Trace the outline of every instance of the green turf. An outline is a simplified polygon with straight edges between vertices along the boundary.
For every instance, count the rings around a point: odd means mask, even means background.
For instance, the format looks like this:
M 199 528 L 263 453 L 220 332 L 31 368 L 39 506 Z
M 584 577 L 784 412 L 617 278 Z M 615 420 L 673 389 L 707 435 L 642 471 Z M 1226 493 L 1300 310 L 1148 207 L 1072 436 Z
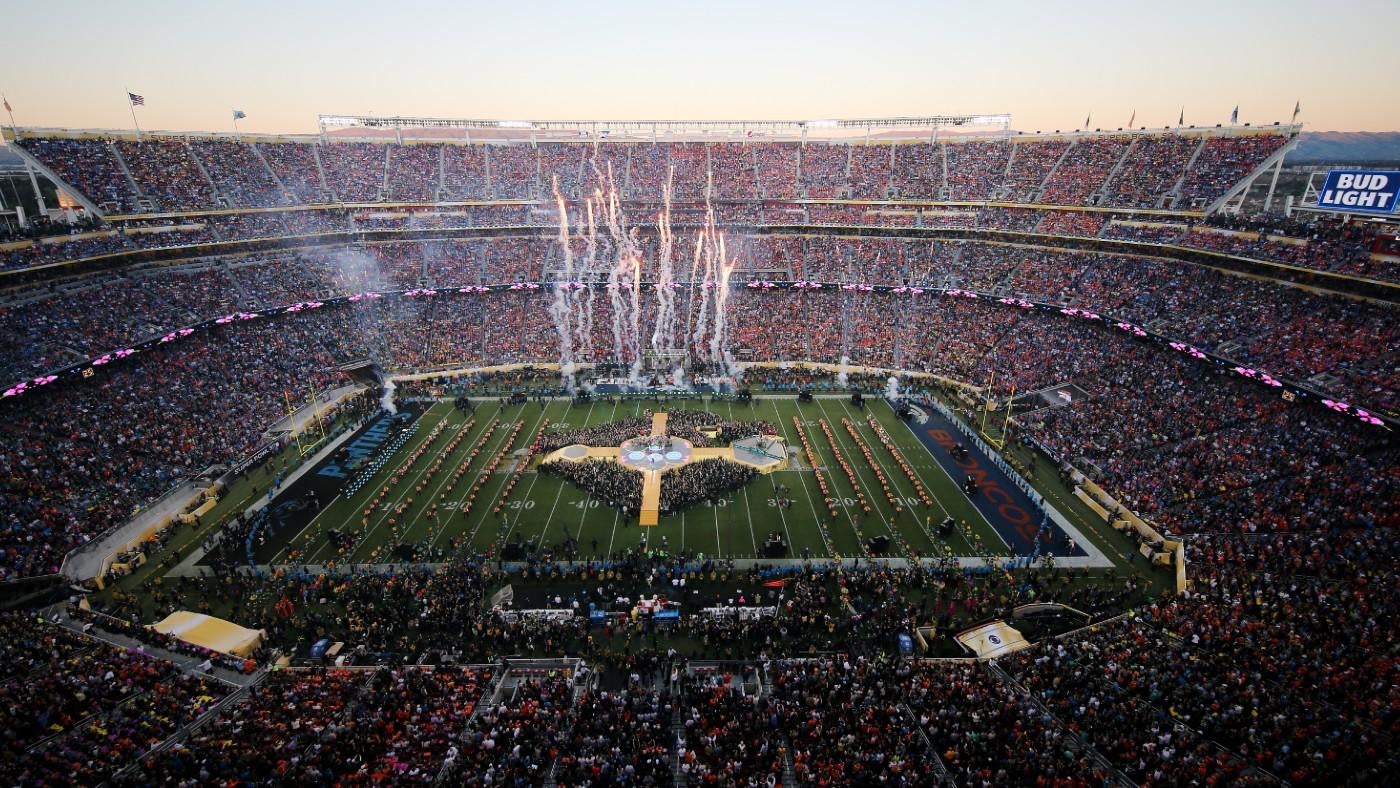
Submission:
M 916 438 L 884 402 L 873 402 L 866 412 L 854 408 L 843 397 L 798 404 L 794 398 L 758 399 L 753 404 L 685 402 L 672 408 L 709 409 L 727 419 L 767 419 L 794 448 L 799 447 L 792 416 L 804 425 L 820 466 L 841 501 L 836 519 L 828 515 L 806 456 L 792 469 L 760 477 L 716 507 L 699 506 L 665 519 L 657 528 L 643 529 L 566 483 L 528 468 L 505 505 L 504 518 L 490 512 L 514 465 L 513 459 L 528 446 L 544 418 L 576 426 L 616 421 L 658 404 L 634 400 L 616 405 L 600 402 L 578 408 L 564 401 L 501 407 L 494 399 L 480 403 L 475 414 L 459 414 L 446 403 L 437 403 L 423 416 L 418 433 L 353 500 L 335 499 L 302 534 L 285 534 L 275 563 L 292 562 L 289 546 L 302 548 L 295 562 L 373 563 L 384 559 L 395 540 L 436 546 L 443 556 L 460 543 L 479 551 L 495 544 L 501 531 L 546 545 L 560 542 L 566 532 L 577 538 L 584 558 L 601 557 L 648 540 L 658 547 L 664 538 L 673 551 L 682 547 L 714 556 L 753 557 L 771 529 L 785 533 L 795 558 L 807 547 L 814 558 L 827 556 L 820 530 L 827 528 L 835 551 L 846 558 L 860 555 L 856 524 L 868 535 L 895 528 L 911 549 L 927 555 L 945 549 L 958 556 L 1005 552 L 998 538 Z M 126 592 L 161 583 L 159 577 L 232 515 L 263 495 L 277 473 L 292 471 L 300 459 L 293 445 L 265 467 L 233 483 L 199 525 L 178 527 L 152 561 L 118 582 Z M 1025 471 L 1039 489 L 1114 561 L 1116 568 L 1138 574 L 1125 558 L 1135 545 L 1094 517 L 1059 479 L 1043 456 L 1035 474 Z M 473 424 L 399 521 L 399 535 L 393 536 L 382 511 L 372 513 L 367 529 L 360 522 L 365 504 L 409 454 L 424 444 L 436 423 L 447 427 L 393 489 L 388 500 L 406 497 L 449 443 L 473 417 Z M 901 500 L 915 498 L 915 490 L 864 418 L 873 414 L 936 502 L 928 511 L 912 505 L 898 521 L 861 454 L 840 422 L 848 417 Z M 875 511 L 863 519 L 844 501 L 855 493 L 836 464 L 818 423 L 825 419 Z M 480 441 L 481 452 L 438 508 L 445 516 L 434 522 L 423 516 L 437 490 Z M 365 531 L 365 538 L 346 556 L 331 555 L 323 533 L 331 527 Z M 929 538 L 922 517 L 938 522 L 946 513 L 967 524 L 967 538 L 960 533 L 949 542 Z M 495 472 L 485 477 L 474 508 L 464 516 L 456 508 L 482 476 L 482 469 L 501 450 L 508 457 Z M 1161 572 L 1146 574 L 1153 593 L 1160 593 L 1172 579 Z M 784 485 L 794 504 L 788 511 L 775 506 L 777 485 Z M 1010 460 L 1029 463 L 1030 450 L 1012 445 L 1004 452 Z M 515 424 L 523 422 L 520 431 L 507 441 Z M 496 429 L 487 436 L 492 419 L 499 419 Z
M 471 415 L 455 411 L 446 403 L 436 403 L 422 417 L 417 433 L 355 497 L 334 499 L 300 534 L 287 534 L 272 563 L 389 563 L 391 547 L 400 542 L 440 549 L 466 544 L 480 552 L 519 539 L 550 548 L 570 536 L 578 540 L 582 558 L 602 558 L 642 543 L 726 558 L 756 558 L 770 531 L 783 532 L 797 557 L 807 548 L 815 558 L 830 556 L 820 532 L 825 527 L 834 551 L 844 557 L 861 556 L 864 537 L 896 533 L 909 550 L 926 556 L 948 552 L 960 556 L 1009 553 L 1005 545 L 947 475 L 884 402 L 876 401 L 863 411 L 836 397 L 800 405 L 794 398 L 759 398 L 751 404 L 691 401 L 667 407 L 709 410 L 727 419 L 767 419 L 793 448 L 801 448 L 792 417 L 797 416 L 816 456 L 802 458 L 794 467 L 764 476 L 712 506 L 702 504 L 663 518 L 656 528 L 642 528 L 574 486 L 527 466 L 498 514 L 492 511 L 526 450 L 548 418 L 551 428 L 596 425 L 638 415 L 657 403 L 634 400 L 613 404 L 601 399 L 580 407 L 563 400 L 512 406 L 485 400 Z M 896 461 L 865 420 L 869 414 L 877 419 L 935 502 L 926 508 Z M 848 418 L 892 488 L 903 511 L 899 516 L 882 490 L 874 470 L 841 422 Z M 324 537 L 329 528 L 362 534 L 354 548 L 339 555 Z M 947 542 L 932 535 L 927 521 L 936 523 L 949 514 L 966 525 Z M 836 517 L 830 515 L 820 493 L 812 462 L 825 474 L 838 507 Z M 829 425 L 836 446 L 856 474 L 855 488 L 842 471 L 820 425 Z M 449 485 L 450 476 L 479 444 L 481 451 L 455 485 Z M 388 481 L 405 459 L 421 447 L 425 450 L 394 485 Z M 364 523 L 364 509 L 385 485 L 392 489 Z M 482 483 L 470 512 L 461 511 L 477 481 Z M 781 484 L 794 504 L 785 510 L 777 505 Z M 483 477 L 485 466 L 501 452 L 504 459 L 494 472 Z M 864 494 L 871 513 L 862 512 L 856 490 Z M 436 520 L 426 516 L 433 502 L 439 507 Z M 445 449 L 458 434 L 462 438 L 450 453 Z M 441 460 L 440 470 L 432 474 L 429 467 Z M 439 424 L 444 430 L 429 439 Z

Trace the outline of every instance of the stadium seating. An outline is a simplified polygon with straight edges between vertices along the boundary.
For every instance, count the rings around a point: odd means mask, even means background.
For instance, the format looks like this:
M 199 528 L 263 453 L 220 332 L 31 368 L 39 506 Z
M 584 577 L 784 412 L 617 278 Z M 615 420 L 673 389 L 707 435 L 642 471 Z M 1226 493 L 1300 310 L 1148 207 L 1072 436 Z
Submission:
M 658 199 L 669 171 L 674 168 L 677 200 L 702 199 L 711 172 L 716 199 L 749 199 L 829 198 L 886 199 L 891 187 L 904 199 L 997 200 L 1077 205 L 1098 204 L 1128 208 L 1199 207 L 1213 201 L 1288 141 L 1279 133 L 1212 135 L 1141 132 L 1131 135 L 1091 135 L 895 144 L 753 142 L 712 144 L 453 144 L 257 141 L 199 137 L 119 139 L 24 136 L 19 144 L 85 195 L 122 213 L 149 210 L 216 210 L 222 207 L 276 207 L 290 198 L 299 203 L 450 200 L 549 198 L 554 176 L 560 177 L 565 196 L 575 200 L 601 186 L 611 162 L 618 191 L 627 199 Z
M 247 456 L 286 409 L 286 391 L 338 385 L 337 365 L 365 357 L 399 370 L 558 360 L 547 289 L 456 292 L 461 287 L 546 281 L 562 262 L 551 205 L 452 205 L 477 200 L 550 200 L 556 179 L 567 201 L 610 185 L 648 217 L 669 178 L 680 203 L 714 197 L 741 279 L 843 283 L 817 289 L 736 287 L 730 296 L 730 345 L 750 359 L 861 364 L 924 371 L 985 388 L 993 398 L 1073 383 L 1084 396 L 1019 418 L 1010 436 L 1088 472 L 1120 501 L 1188 545 L 1190 593 L 1151 600 L 1133 584 L 964 571 L 947 563 L 791 577 L 777 624 L 695 617 L 678 626 L 697 656 L 743 660 L 717 667 L 648 651 L 631 625 L 592 630 L 581 617 L 532 622 L 486 609 L 491 564 L 446 544 L 423 547 L 429 565 L 329 577 L 293 566 L 280 575 L 232 571 L 245 561 L 225 550 L 211 560 L 223 574 L 150 589 L 150 605 L 116 594 L 90 620 L 99 631 L 138 639 L 160 656 L 144 656 L 17 613 L 0 616 L 6 772 L 18 783 L 190 784 L 228 779 L 251 783 L 664 784 L 678 775 L 700 784 L 926 785 L 945 772 L 957 783 L 1099 785 L 1122 777 L 1140 784 L 1380 784 L 1395 763 L 1394 572 L 1400 455 L 1385 432 L 1102 322 L 1018 305 L 1022 299 L 1111 316 L 1382 413 L 1400 408 L 1393 306 L 1252 279 L 1098 243 L 1119 240 L 1223 253 L 1302 269 L 1396 281 L 1393 263 L 1369 255 L 1373 234 L 1352 224 L 1133 212 L 1209 205 L 1285 143 L 1281 135 L 1131 134 L 861 144 L 756 142 L 503 145 L 25 137 L 24 149 L 109 212 L 219 211 L 59 227 L 5 241 L 6 271 L 121 252 L 121 263 L 17 284 L 0 301 L 0 375 L 28 381 L 149 340 L 154 345 L 46 389 L 5 398 L 0 470 L 0 580 L 54 574 L 67 554 L 202 470 Z M 325 636 L 357 644 L 349 660 L 375 668 L 247 672 L 244 696 L 220 703 L 234 688 L 178 665 L 201 654 L 141 628 L 179 599 L 220 599 L 229 617 L 264 628 L 268 645 L 297 655 Z M 890 659 L 896 636 L 922 624 L 950 633 L 1030 601 L 1071 603 L 1098 623 L 989 664 Z M 400 290 L 432 290 L 271 314 L 178 336 L 179 329 L 236 312 Z M 177 254 L 154 264 L 136 256 L 179 246 L 324 234 L 326 241 Z M 615 360 L 610 304 L 598 298 L 579 360 Z M 511 662 L 585 653 L 619 684 Z M 1051 206 L 796 203 L 798 197 L 884 201 L 891 191 L 902 199 L 1035 202 Z M 785 391 L 827 382 L 807 370 L 752 371 L 749 383 Z M 941 229 L 923 237 L 865 236 L 831 226 Z M 639 221 L 645 277 L 656 276 L 657 237 Z M 689 238 L 704 209 L 677 205 L 678 238 Z M 680 566 L 618 550 L 628 571 Z M 860 614 L 832 615 L 835 582 Z M 326 201 L 434 203 L 441 205 L 321 207 Z M 1004 302 L 906 288 L 978 290 Z M 688 315 L 699 299 L 680 289 L 675 304 Z M 245 522 L 226 531 L 236 545 L 254 533 Z M 477 666 L 429 665 L 446 653 Z

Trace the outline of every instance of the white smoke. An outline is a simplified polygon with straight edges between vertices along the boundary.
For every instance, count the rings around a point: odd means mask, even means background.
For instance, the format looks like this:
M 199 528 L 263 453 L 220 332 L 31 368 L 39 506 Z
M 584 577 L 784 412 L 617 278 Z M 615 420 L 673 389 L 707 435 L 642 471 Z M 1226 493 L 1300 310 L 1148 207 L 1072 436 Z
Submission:
M 726 354 L 726 368 L 729 376 L 733 378 L 736 386 L 741 382 L 745 373 L 744 367 L 734 361 L 732 357 Z
M 840 358 L 837 379 L 838 384 L 843 387 L 848 386 L 848 375 L 849 357 L 843 354 Z
M 671 228 L 671 213 L 673 166 L 668 171 L 668 176 L 663 188 L 663 207 L 657 219 L 659 246 L 657 277 L 655 288 L 657 309 L 655 326 L 651 338 L 652 350 L 658 353 L 673 350 L 676 324 L 674 305 L 675 294 L 674 290 L 673 257 L 674 240 Z
M 383 381 L 383 391 L 380 400 L 380 407 L 391 414 L 397 414 L 397 407 L 394 401 L 394 394 L 396 387 L 392 380 L 386 377 Z
M 549 310 L 559 336 L 560 368 L 564 387 L 571 393 L 576 390 L 574 374 L 574 334 L 573 321 L 577 312 L 576 304 L 577 296 L 572 287 L 575 274 L 566 203 L 560 191 L 557 175 L 553 181 L 553 190 L 559 216 L 558 240 L 561 248 L 563 268 L 558 278 L 562 280 L 555 283 L 553 297 Z
M 885 391 L 885 397 L 889 400 L 894 401 L 899 399 L 900 393 L 899 379 L 895 376 L 890 376 L 887 380 L 887 385 Z
M 356 293 L 386 289 L 381 273 L 378 260 L 372 256 L 356 249 L 346 248 L 337 251 L 330 256 L 330 261 L 339 292 Z

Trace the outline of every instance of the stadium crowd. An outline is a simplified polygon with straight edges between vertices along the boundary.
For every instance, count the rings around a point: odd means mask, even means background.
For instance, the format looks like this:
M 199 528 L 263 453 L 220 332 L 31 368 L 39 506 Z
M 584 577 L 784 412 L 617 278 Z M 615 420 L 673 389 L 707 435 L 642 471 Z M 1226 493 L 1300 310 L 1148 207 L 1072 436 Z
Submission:
M 553 178 L 559 176 L 563 195 L 576 199 L 606 180 L 610 165 L 619 191 L 629 198 L 658 198 L 672 168 L 677 199 L 698 199 L 708 192 L 723 199 L 833 198 L 844 194 L 863 199 L 885 199 L 891 186 L 904 198 L 1035 201 L 1077 205 L 1099 193 L 1101 204 L 1128 207 L 1169 207 L 1179 195 L 1184 208 L 1219 196 L 1287 141 L 1283 134 L 1205 136 L 1167 132 L 1063 138 L 1013 137 L 1009 140 L 889 144 L 697 143 L 572 145 L 479 144 L 247 141 L 177 136 L 114 139 L 24 136 L 18 144 L 79 191 L 123 214 L 139 210 L 203 210 L 229 208 L 277 207 L 291 200 L 305 204 L 388 200 L 537 199 L 551 192 Z
M 229 785 L 781 785 L 1385 785 L 1400 765 L 1396 636 L 1400 453 L 1388 430 L 1345 414 L 1355 404 L 1392 418 L 1400 411 L 1395 305 L 1288 285 L 1324 273 L 1400 283 L 1400 272 L 1369 225 L 1260 216 L 1137 213 L 1129 209 L 1205 210 L 1289 143 L 1277 129 L 960 136 L 931 141 L 538 142 L 462 143 L 18 132 L 17 146 L 101 213 L 0 234 L 0 267 L 14 283 L 0 297 L 0 579 L 45 607 L 0 614 L 0 773 L 12 785 Z M 1010 411 L 1008 457 L 1050 455 L 1050 473 L 1071 484 L 1080 470 L 1186 548 L 1186 591 L 1130 551 L 1125 574 L 1010 562 L 819 560 L 742 566 L 654 541 L 638 547 L 541 543 L 514 566 L 458 536 L 405 564 L 249 566 L 241 547 L 268 537 L 266 512 L 190 541 L 213 552 L 212 571 L 173 572 L 175 524 L 118 557 L 162 561 L 161 570 L 82 589 L 56 577 L 68 551 L 99 538 L 179 485 L 286 447 L 272 426 L 307 395 L 349 383 L 339 368 L 371 361 L 396 372 L 559 360 L 548 286 L 476 293 L 480 286 L 547 282 L 563 270 L 552 192 L 564 195 L 577 233 L 579 198 L 602 189 L 630 201 L 643 279 L 655 279 L 661 243 L 649 224 L 669 183 L 681 241 L 713 210 L 729 230 L 736 275 L 727 328 L 736 357 L 781 364 L 743 369 L 742 381 L 774 390 L 886 390 L 889 368 L 937 375 L 895 380 L 970 413 Z M 263 645 L 246 660 L 147 629 L 174 609 L 203 612 L 262 629 Z M 560 393 L 559 376 L 537 367 L 403 384 L 401 397 Z M 712 502 L 756 475 L 738 463 L 702 459 L 663 476 L 662 511 Z M 642 476 L 612 461 L 539 465 L 630 516 L 640 507 Z M 576 358 L 623 368 L 640 360 L 617 339 L 610 300 L 588 291 Z M 772 424 L 671 409 L 667 431 L 701 448 L 779 431 Z M 1035 644 L 992 661 L 962 660 L 949 635 L 996 618 L 1019 621 Z M 610 447 L 652 431 L 650 413 L 604 425 L 542 431 L 525 458 L 577 443 Z M 1274 283 L 1174 260 L 1222 260 L 1201 251 L 1281 264 Z M 710 341 L 694 287 L 675 292 L 676 309 L 696 347 Z M 1082 628 L 1017 616 L 1032 602 L 1069 604 Z M 275 484 L 288 466 L 263 460 L 237 473 Z M 364 393 L 340 410 L 348 428 L 378 406 Z M 1307 393 L 1260 384 L 1260 370 L 1310 387 Z M 865 236 L 860 226 L 949 230 Z M 598 248 L 578 236 L 568 243 L 577 263 Z M 648 292 L 638 323 L 652 326 L 658 308 Z M 911 659 L 914 634 L 935 659 Z
M 482 612 L 485 574 L 470 560 L 444 569 L 324 576 L 187 578 L 167 591 L 172 602 L 205 587 L 259 621 L 258 606 L 274 609 L 267 636 L 298 654 L 316 637 L 345 638 L 356 660 L 385 666 L 367 669 L 308 668 L 270 672 L 235 703 L 169 746 L 150 753 L 230 690 L 203 676 L 183 674 L 168 661 L 105 645 L 23 613 L 0 616 L 6 646 L 5 708 L 45 708 L 5 755 L 29 784 L 57 784 L 67 772 L 129 785 L 213 780 L 500 784 L 553 780 L 654 785 L 679 775 L 706 784 L 758 784 L 785 780 L 834 785 L 938 783 L 944 773 L 961 785 L 1097 785 L 1121 775 L 1140 784 L 1219 783 L 1380 784 L 1395 764 L 1393 633 L 1395 540 L 1390 526 L 1247 535 L 1219 532 L 1190 536 L 1192 589 L 1114 614 L 1133 599 L 1099 599 L 1069 573 L 976 573 L 954 567 L 918 571 L 869 565 L 840 574 L 788 576 L 785 588 L 714 602 L 757 609 L 776 603 L 776 620 L 747 619 L 745 636 L 734 638 L 737 617 L 707 619 L 692 609 L 685 633 L 714 647 L 746 643 L 738 663 L 692 662 L 673 650 L 609 651 L 647 636 L 641 621 L 586 630 L 578 615 L 564 623 Z M 1082 604 L 1099 622 L 985 665 L 953 660 L 921 662 L 890 657 L 894 634 L 925 624 L 948 633 L 1028 600 Z M 509 654 L 584 654 L 617 688 L 604 688 L 582 664 L 540 667 L 510 658 L 489 667 L 451 667 L 448 648 L 475 663 Z M 625 595 L 630 583 L 588 570 L 598 602 Z M 639 556 L 627 572 L 637 581 L 668 562 Z M 763 577 L 756 571 L 717 587 L 753 587 Z M 318 610 L 317 597 L 334 598 L 335 612 Z M 392 666 L 431 657 L 438 667 Z
M 510 292 L 487 297 L 475 294 L 379 299 L 212 328 L 105 368 L 91 382 L 60 386 L 54 395 L 20 397 L 6 404 L 15 440 L 7 453 L 11 562 L 6 575 L 52 569 L 52 558 L 20 559 L 14 554 L 68 549 L 185 475 L 251 448 L 257 432 L 280 415 L 281 390 L 330 385 L 334 362 L 380 355 L 396 367 L 427 368 L 454 363 L 547 360 L 554 330 L 537 316 L 546 310 L 543 293 Z M 895 324 L 880 316 L 907 296 L 830 289 L 754 291 L 745 287 L 733 295 L 734 345 L 755 358 L 802 359 L 916 369 L 978 383 L 996 377 L 998 395 L 1079 379 L 1093 396 L 1087 403 L 1030 420 L 1031 429 L 1059 451 L 1074 445 L 1147 511 L 1226 512 L 1251 504 L 1244 496 L 1275 496 L 1296 475 L 1321 488 L 1372 443 L 1347 439 L 1339 455 L 1279 450 L 1267 431 L 1295 413 L 1240 381 L 1233 383 L 1096 323 L 955 297 L 915 297 Z M 1190 343 L 1386 412 L 1400 401 L 1392 372 L 1395 340 L 1391 308 L 1283 288 L 1266 291 L 1247 281 L 1181 266 L 1136 263 L 1124 258 L 968 243 L 930 245 L 883 241 L 844 246 L 804 241 L 803 262 L 864 257 L 893 261 L 889 271 L 979 290 L 1003 287 L 1018 295 L 1090 309 L 1110 308 L 1141 325 L 1167 321 Z M 0 315 L 11 341 L 0 354 L 1 366 L 12 379 L 32 377 L 112 351 L 137 338 L 159 338 L 206 317 L 335 292 L 359 293 L 390 277 L 408 285 L 425 264 L 391 244 L 333 258 L 301 256 L 118 275 L 76 283 L 37 300 L 12 302 Z M 1141 443 L 1154 434 L 1183 470 L 1170 487 L 1147 493 L 1147 468 L 1169 455 L 1129 452 L 1125 442 Z M 117 447 L 136 472 L 120 476 L 88 463 L 85 445 Z M 221 414 L 196 444 L 174 438 L 203 429 L 181 413 L 195 401 Z M 1219 449 L 1220 462 L 1206 466 L 1194 454 L 1206 441 L 1228 438 L 1249 451 Z M 594 323 L 600 339 L 584 357 L 606 358 L 612 344 L 605 312 Z M 1112 404 L 1148 384 L 1156 394 L 1141 409 L 1125 412 Z M 74 446 L 60 463 L 34 463 L 39 447 Z M 650 428 L 640 422 L 632 435 L 585 436 L 589 445 L 615 445 Z M 114 402 L 161 402 L 113 421 Z M 1388 457 L 1367 461 L 1365 477 L 1389 473 Z M 61 479 L 69 493 L 60 503 L 43 494 Z M 1225 429 L 1224 413 L 1237 424 L 1213 440 L 1200 431 Z M 1221 408 L 1223 391 L 1242 405 Z M 1064 351 L 1051 356 L 1038 351 L 1050 344 Z M 1281 472 L 1276 456 L 1296 458 Z M 793 254 L 786 240 L 771 254 Z M 1307 467 L 1316 455 L 1325 476 Z M 1309 420 L 1309 430 L 1329 423 L 1320 417 Z

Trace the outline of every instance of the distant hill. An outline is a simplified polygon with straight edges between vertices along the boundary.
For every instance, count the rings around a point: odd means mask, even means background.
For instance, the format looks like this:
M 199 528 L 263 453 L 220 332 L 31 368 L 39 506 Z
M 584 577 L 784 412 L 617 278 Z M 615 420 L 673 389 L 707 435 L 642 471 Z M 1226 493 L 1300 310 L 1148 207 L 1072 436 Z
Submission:
M 1288 155 L 1286 163 L 1290 165 L 1322 162 L 1339 163 L 1375 163 L 1400 164 L 1400 132 L 1304 132 L 1296 149 Z

